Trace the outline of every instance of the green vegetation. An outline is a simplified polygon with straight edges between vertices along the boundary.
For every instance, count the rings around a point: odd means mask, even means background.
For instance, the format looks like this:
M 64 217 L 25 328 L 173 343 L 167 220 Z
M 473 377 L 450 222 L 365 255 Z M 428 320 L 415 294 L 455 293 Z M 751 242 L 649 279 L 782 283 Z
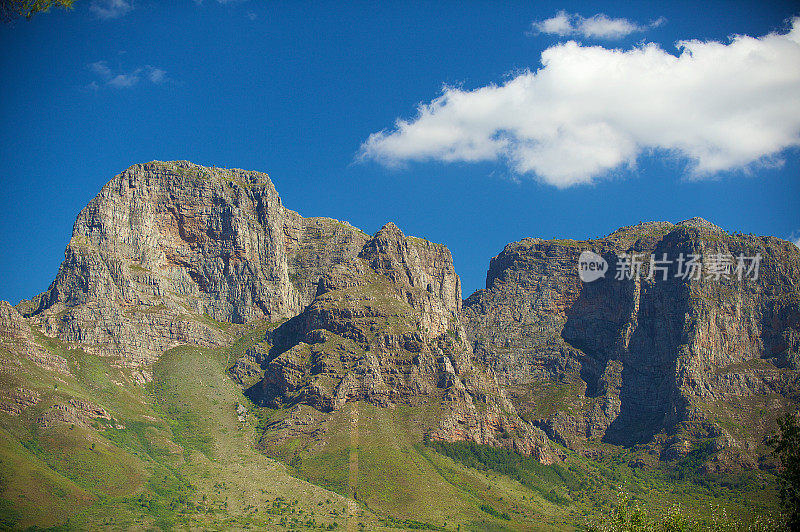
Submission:
M 149 269 L 145 268 L 139 264 L 137 263 L 129 263 L 128 268 L 134 272 L 139 273 L 152 273 Z
M 541 382 L 524 387 L 519 387 L 514 390 L 518 395 L 531 399 L 524 403 L 533 405 L 531 411 L 523 413 L 523 417 L 528 420 L 550 418 L 558 412 L 577 413 L 582 407 L 580 400 L 575 399 L 584 394 L 581 384 L 573 382 Z
M 226 529 L 230 528 L 331 530 L 351 528 L 369 530 L 558 530 L 588 523 L 603 529 L 612 519 L 643 522 L 658 529 L 660 516 L 679 503 L 681 521 L 706 526 L 716 514 L 730 516 L 727 522 L 753 521 L 778 509 L 778 494 L 773 477 L 763 471 L 733 475 L 706 473 L 703 468 L 712 450 L 708 441 L 672 465 L 649 460 L 645 449 L 603 448 L 608 458 L 596 462 L 562 448 L 565 461 L 549 466 L 507 450 L 467 443 L 424 441 L 424 434 L 438 423 L 439 401 L 433 396 L 413 406 L 399 404 L 383 408 L 357 401 L 328 414 L 311 410 L 256 408 L 226 374 L 236 359 L 279 324 L 260 323 L 253 326 L 218 324 L 208 317 L 194 316 L 237 337 L 229 346 L 216 349 L 182 346 L 167 351 L 152 367 L 152 381 L 138 385 L 135 370 L 115 360 L 68 347 L 34 329 L 34 336 L 44 350 L 65 358 L 73 375 L 53 374 L 0 348 L 0 358 L 8 368 L 19 362 L 22 371 L 0 374 L 0 386 L 5 393 L 22 387 L 37 391 L 40 400 L 17 416 L 0 413 L 0 528 L 67 526 L 78 529 Z M 111 417 L 44 425 L 36 419 L 73 398 L 88 401 L 105 409 Z M 364 356 L 359 345 L 328 332 L 325 342 L 308 347 L 308 357 L 332 356 L 332 366 L 343 355 Z M 300 419 L 308 413 L 322 421 L 320 433 L 314 424 L 291 431 L 280 429 L 282 420 Z M 630 494 L 624 519 L 612 504 L 621 490 Z M 567 400 L 568 389 L 544 389 L 553 401 Z M 372 304 L 384 304 L 366 289 L 360 295 Z M 236 405 L 247 407 L 246 422 L 237 420 Z
M 185 454 L 190 455 L 193 450 L 199 451 L 211 459 L 214 453 L 212 445 L 213 441 L 208 420 L 198 412 L 194 405 L 186 401 L 194 398 L 184 398 L 181 392 L 186 390 L 177 390 L 181 383 L 170 378 L 174 374 L 158 372 L 150 389 L 161 414 L 168 422 L 175 442 L 183 447 Z
M 0 348 L 4 363 L 13 365 L 17 359 L 24 371 L 0 377 L 0 386 L 4 391 L 20 387 L 37 390 L 41 400 L 16 417 L 0 412 L 0 528 L 59 527 L 83 530 L 112 529 L 234 528 L 273 529 L 304 528 L 333 530 L 346 527 L 346 513 L 331 514 L 332 507 L 344 508 L 348 503 L 338 495 L 288 476 L 285 468 L 254 450 L 256 415 L 243 424 L 237 419 L 236 404 L 251 405 L 226 374 L 227 364 L 263 338 L 266 330 L 277 324 L 263 324 L 251 329 L 227 348 L 211 349 L 183 346 L 167 351 L 153 367 L 152 381 L 147 386 L 137 385 L 132 372 L 117 361 L 66 348 L 60 342 L 33 331 L 43 348 L 66 359 L 74 375 L 53 374 Z M 96 419 L 83 423 L 55 422 L 43 427 L 36 418 L 74 397 L 97 404 L 111 414 L 112 420 Z M 273 507 L 273 500 L 289 492 L 298 500 L 279 513 Z M 362 516 L 364 523 L 373 523 L 372 517 Z
M 553 505 L 514 479 L 494 472 L 471 469 L 421 444 L 424 427 L 435 421 L 439 405 L 434 402 L 411 407 L 401 405 L 385 408 L 360 402 L 347 404 L 340 410 L 324 415 L 325 444 L 320 446 L 313 435 L 296 433 L 283 441 L 275 429 L 267 431 L 262 441 L 265 451 L 291 465 L 297 476 L 346 496 L 354 496 L 367 515 L 376 515 L 383 526 L 406 529 L 455 530 L 460 526 L 462 530 L 559 529 L 569 522 L 568 510 Z M 288 415 L 288 410 L 270 410 L 270 421 L 277 421 Z M 497 514 L 488 513 L 486 508 L 495 509 Z
M 468 442 L 447 443 L 425 440 L 427 447 L 473 469 L 498 472 L 516 480 L 536 496 L 554 505 L 578 522 L 577 515 L 589 516 L 594 530 L 659 530 L 663 521 L 647 518 L 648 514 L 673 517 L 663 522 L 666 530 L 746 530 L 743 524 L 759 523 L 768 526 L 776 509 L 776 495 L 771 483 L 765 482 L 758 472 L 727 475 L 704 473 L 701 467 L 710 454 L 709 445 L 702 445 L 674 464 L 663 464 L 653 467 L 632 467 L 637 451 L 623 451 L 604 461 L 593 461 L 565 450 L 566 458 L 563 463 L 544 465 L 532 458 L 518 455 L 512 451 Z M 620 490 L 628 494 L 616 508 L 609 505 L 618 498 Z M 681 520 L 692 525 L 688 528 L 667 528 Z M 713 528 L 725 524 L 731 528 Z
M 800 528 L 800 427 L 794 414 L 788 413 L 778 419 L 779 433 L 772 438 L 770 443 L 782 466 L 782 470 L 779 476 L 780 495 L 781 503 L 787 514 L 787 524 L 789 529 L 796 530 Z
M 744 532 L 778 532 L 783 529 L 780 523 L 773 519 L 765 516 L 760 516 L 754 520 L 736 520 L 727 515 L 726 511 L 716 506 L 712 506 L 707 513 L 707 518 L 690 517 L 679 505 L 674 506 L 665 512 L 652 515 L 646 510 L 640 506 L 631 504 L 629 499 L 623 495 L 621 502 L 613 510 L 603 517 L 594 520 L 587 526 L 587 532 Z
M 500 512 L 491 506 L 486 504 L 484 504 L 479 508 L 483 511 L 495 517 L 508 521 L 511 519 L 507 512 Z
M 504 474 L 516 480 L 525 486 L 535 491 L 544 499 L 556 505 L 565 505 L 571 502 L 569 498 L 554 486 L 565 486 L 571 491 L 582 489 L 581 481 L 570 470 L 564 469 L 561 465 L 545 466 L 541 464 L 534 458 L 523 456 L 507 449 L 477 444 L 473 442 L 462 442 L 450 443 L 431 441 L 425 443 L 438 452 L 447 456 L 469 467 L 481 470 L 489 470 Z
M 52 7 L 57 7 L 65 9 L 71 9 L 75 0 L 4 0 L 0 5 L 0 19 L 6 22 L 22 17 L 29 19 L 37 13 L 46 12 Z

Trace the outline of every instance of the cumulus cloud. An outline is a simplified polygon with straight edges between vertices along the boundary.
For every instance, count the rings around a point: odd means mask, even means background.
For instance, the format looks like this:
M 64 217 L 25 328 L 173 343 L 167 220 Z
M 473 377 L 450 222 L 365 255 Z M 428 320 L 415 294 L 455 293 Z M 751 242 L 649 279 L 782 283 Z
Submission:
M 129 71 L 115 72 L 109 67 L 106 61 L 98 61 L 88 65 L 89 70 L 95 74 L 99 79 L 100 83 L 93 81 L 88 86 L 93 89 L 98 89 L 101 84 L 107 86 L 114 88 L 129 88 L 139 83 L 140 79 L 145 79 L 155 84 L 159 84 L 166 81 L 166 71 L 149 65 L 139 67 Z
M 133 0 L 93 0 L 90 5 L 90 9 L 98 18 L 107 19 L 118 18 L 126 14 L 133 9 Z
M 540 21 L 534 21 L 531 26 L 531 34 L 551 34 L 561 36 L 580 36 L 587 38 L 615 40 L 623 38 L 635 32 L 642 32 L 648 29 L 662 25 L 666 20 L 662 17 L 646 25 L 640 25 L 624 18 L 611 18 L 604 14 L 599 14 L 586 18 L 578 14 L 570 14 L 562 10 L 553 17 Z
M 762 37 L 736 36 L 726 43 L 691 40 L 677 43 L 678 55 L 668 53 L 655 44 L 646 44 L 627 50 L 581 45 L 572 41 L 549 48 L 542 53 L 540 70 L 521 72 L 501 85 L 491 85 L 471 90 L 445 86 L 442 95 L 427 104 L 419 104 L 417 116 L 411 120 L 397 119 L 394 128 L 374 133 L 362 144 L 359 157 L 392 166 L 409 161 L 505 161 L 516 174 L 534 176 L 559 188 L 588 183 L 621 167 L 632 167 L 643 152 L 688 160 L 689 175 L 700 178 L 757 164 L 779 164 L 782 150 L 800 145 L 800 16 L 786 34 L 772 33 Z

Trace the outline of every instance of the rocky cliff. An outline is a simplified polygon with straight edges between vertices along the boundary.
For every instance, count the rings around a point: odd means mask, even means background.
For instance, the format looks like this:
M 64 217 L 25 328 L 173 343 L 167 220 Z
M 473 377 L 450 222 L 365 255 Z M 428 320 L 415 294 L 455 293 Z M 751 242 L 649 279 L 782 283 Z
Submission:
M 113 178 L 78 216 L 59 274 L 46 292 L 17 306 L 44 334 L 98 355 L 115 358 L 118 364 L 139 367 L 144 380 L 149 376 L 148 366 L 164 351 L 179 344 L 218 346 L 231 343 L 239 330 L 227 324 L 286 321 L 234 363 L 230 373 L 259 402 L 272 405 L 309 405 L 321 412 L 333 412 L 349 401 L 366 401 L 379 405 L 431 403 L 434 414 L 425 430 L 432 438 L 473 441 L 508 446 L 552 460 L 544 433 L 521 420 L 492 373 L 472 360 L 472 350 L 460 321 L 461 287 L 447 247 L 405 235 L 391 222 L 372 237 L 345 222 L 324 218 L 305 218 L 285 208 L 268 176 L 258 172 L 204 167 L 183 161 L 136 164 Z M 6 323 L 23 318 L 10 306 Z
M 79 215 L 62 264 L 49 290 L 15 307 L 0 301 L 0 521 L 10 528 L 290 528 L 383 527 L 565 529 L 601 513 L 622 487 L 661 506 L 687 500 L 692 507 L 728 502 L 738 515 L 761 514 L 777 508 L 774 467 L 763 441 L 778 414 L 800 407 L 800 252 L 793 244 L 774 238 L 728 233 L 700 219 L 625 227 L 601 239 L 584 241 L 527 239 L 508 245 L 489 265 L 486 287 L 462 302 L 460 282 L 448 247 L 406 235 L 391 222 L 371 236 L 343 221 L 305 217 L 284 207 L 267 174 L 176 162 L 137 164 L 113 178 Z M 466 441 L 504 449 L 447 444 Z
M 543 462 L 555 459 L 544 434 L 521 419 L 491 373 L 472 360 L 472 352 L 460 321 L 460 281 L 453 268 L 452 257 L 445 246 L 405 235 L 391 222 L 364 243 L 361 249 L 323 274 L 316 284 L 316 296 L 303 312 L 277 328 L 239 360 L 232 373 L 238 377 L 240 368 L 264 367 L 264 376 L 249 389 L 252 399 L 271 406 L 309 405 L 324 413 L 338 410 L 350 401 L 365 401 L 385 408 L 400 405 L 429 406 L 432 415 L 423 428 L 430 438 L 450 441 L 465 440 L 509 447 L 539 457 Z M 312 417 L 314 426 L 325 417 Z M 283 431 L 283 438 L 294 435 L 291 431 Z
M 120 356 L 124 364 L 151 363 L 162 351 L 181 343 L 219 345 L 230 340 L 216 322 L 241 323 L 264 319 L 272 321 L 297 315 L 314 297 L 317 276 L 350 257 L 350 249 L 359 249 L 367 237 L 359 230 L 333 219 L 305 218 L 285 208 L 266 173 L 204 167 L 183 161 L 136 164 L 113 178 L 79 214 L 58 275 L 48 290 L 18 307 L 48 334 L 107 356 Z
M 673 225 L 663 221 L 623 228 L 602 239 L 586 241 L 526 239 L 509 245 L 490 263 L 486 286 L 462 303 L 460 282 L 447 247 L 405 235 L 391 222 L 371 236 L 345 222 L 324 218 L 306 218 L 284 207 L 269 177 L 264 173 L 201 166 L 179 160 L 135 165 L 113 178 L 79 215 L 57 277 L 47 291 L 16 307 L 0 305 L 0 336 L 13 360 L 25 360 L 65 375 L 71 371 L 66 361 L 39 347 L 48 336 L 135 369 L 140 382 L 149 378 L 149 366 L 167 349 L 182 344 L 221 346 L 230 344 L 254 323 L 271 324 L 245 355 L 232 362 L 229 373 L 257 403 L 304 412 L 315 411 L 312 431 L 324 429 L 325 419 L 349 402 L 365 401 L 381 407 L 420 406 L 430 413 L 420 430 L 434 440 L 466 440 L 504 446 L 552 462 L 559 454 L 544 436 L 589 455 L 604 447 L 594 444 L 644 445 L 661 458 L 680 458 L 703 442 L 715 450 L 722 466 L 753 463 L 769 424 L 780 411 L 797 407 L 800 389 L 800 254 L 793 244 L 776 238 L 729 234 L 699 218 Z M 610 268 L 602 278 L 581 281 L 578 258 L 590 251 Z M 707 267 L 698 274 L 687 261 L 690 256 Z M 759 257 L 757 272 L 743 257 Z M 276 427 L 273 434 L 291 435 L 293 429 Z M 19 402 L 31 395 L 17 389 Z
M 800 336 L 800 249 L 781 239 L 727 233 L 700 218 L 678 223 L 649 223 L 621 229 L 601 240 L 585 241 L 528 239 L 508 245 L 490 264 L 485 289 L 475 293 L 464 303 L 463 320 L 477 357 L 494 369 L 521 415 L 565 445 L 591 453 L 593 443 L 648 444 L 664 458 L 682 457 L 702 441 L 709 441 L 721 461 L 748 462 L 760 444 L 769 424 L 779 412 L 798 404 Z M 605 277 L 589 282 L 580 281 L 578 259 L 587 249 L 602 257 L 610 267 Z M 704 268 L 687 275 L 687 260 L 693 255 Z M 760 256 L 758 273 L 747 258 Z

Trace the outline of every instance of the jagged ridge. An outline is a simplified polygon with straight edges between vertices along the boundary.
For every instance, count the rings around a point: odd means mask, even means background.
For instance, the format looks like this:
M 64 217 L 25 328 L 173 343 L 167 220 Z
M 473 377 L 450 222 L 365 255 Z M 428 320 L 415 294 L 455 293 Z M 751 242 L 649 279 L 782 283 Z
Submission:
M 527 239 L 509 245 L 491 261 L 486 286 L 464 302 L 464 322 L 477 356 L 495 370 L 523 416 L 567 446 L 593 453 L 592 442 L 653 445 L 653 451 L 668 459 L 682 456 L 695 448 L 695 442 L 711 438 L 724 464 L 755 464 L 754 457 L 773 419 L 782 411 L 797 406 L 799 386 L 798 367 L 800 344 L 800 252 L 793 244 L 776 238 L 729 234 L 705 220 L 696 218 L 676 224 L 656 221 L 623 228 L 602 239 L 584 241 Z M 677 264 L 671 263 L 667 281 L 657 275 L 647 280 L 650 253 L 661 259 L 664 253 L 672 260 L 695 253 L 706 260 L 719 253 L 732 257 L 761 255 L 759 279 L 710 278 L 704 273 L 699 280 L 676 278 Z M 589 283 L 580 282 L 577 257 L 586 249 L 601 255 L 612 268 L 605 278 Z M 641 253 L 646 257 L 641 276 L 616 281 L 615 266 L 624 254 Z

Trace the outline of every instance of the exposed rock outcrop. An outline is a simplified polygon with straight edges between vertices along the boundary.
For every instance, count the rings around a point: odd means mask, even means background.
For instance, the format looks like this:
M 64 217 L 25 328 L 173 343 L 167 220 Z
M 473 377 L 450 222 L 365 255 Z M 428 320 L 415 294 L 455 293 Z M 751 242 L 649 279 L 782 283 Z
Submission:
M 428 431 L 430 438 L 450 441 L 467 440 L 511 447 L 546 461 L 555 459 L 543 433 L 520 419 L 491 372 L 473 362 L 471 350 L 458 317 L 460 309 L 460 281 L 453 268 L 451 255 L 446 247 L 405 235 L 390 222 L 364 243 L 362 249 L 347 262 L 342 261 L 319 279 L 315 300 L 302 313 L 271 333 L 265 343 L 246 357 L 252 360 L 261 359 L 266 371 L 260 386 L 253 395 L 269 405 L 307 404 L 323 412 L 338 410 L 349 401 L 362 400 L 384 407 L 394 404 L 438 404 L 438 419 L 432 419 Z M 235 372 L 240 373 L 247 362 L 237 362 Z
M 41 398 L 40 394 L 35 390 L 22 387 L 17 388 L 7 392 L 3 392 L 0 396 L 0 411 L 1 411 L 13 416 L 18 416 L 28 407 L 37 404 Z
M 14 356 L 28 359 L 42 368 L 64 374 L 70 373 L 66 359 L 44 349 L 35 342 L 30 326 L 14 307 L 7 302 L 0 300 L 0 343 Z
M 230 340 L 212 321 L 240 323 L 263 319 L 272 321 L 297 315 L 313 297 L 316 287 L 307 280 L 341 262 L 338 257 L 351 258 L 348 241 L 358 250 L 367 236 L 346 224 L 325 219 L 305 219 L 285 208 L 266 173 L 204 167 L 183 161 L 166 163 L 156 162 L 134 165 L 111 180 L 79 215 L 57 277 L 47 292 L 19 306 L 47 333 L 102 355 L 121 355 L 128 364 L 148 364 L 162 352 L 178 344 L 220 345 Z
M 800 381 L 797 362 L 799 348 L 800 252 L 793 244 L 776 238 L 732 235 L 699 218 L 675 225 L 661 222 L 623 228 L 599 241 L 576 241 L 528 239 L 509 245 L 491 261 L 485 290 L 476 291 L 464 304 L 464 322 L 477 356 L 496 371 L 521 414 L 559 441 L 578 450 L 597 440 L 620 444 L 655 443 L 670 457 L 680 456 L 693 448 L 684 442 L 714 437 L 724 446 L 754 449 L 777 412 L 797 404 Z M 603 257 L 611 267 L 605 277 L 592 282 L 580 281 L 577 258 L 587 249 Z M 677 259 L 694 255 L 706 267 L 697 279 L 683 277 Z M 615 278 L 626 258 L 639 253 L 643 259 L 640 273 L 619 280 Z M 752 261 L 746 260 L 742 271 L 737 273 L 738 257 L 760 257 L 758 278 L 753 280 Z M 709 270 L 717 260 L 731 268 L 725 275 Z M 720 427 L 726 421 L 742 428 L 730 434 Z M 649 263 L 651 256 L 669 261 Z
M 14 307 L 0 301 L 0 339 L 11 357 L 3 372 L 19 371 L 25 360 L 64 375 L 70 372 L 67 360 L 46 348 L 41 333 L 133 368 L 132 375 L 140 384 L 150 380 L 150 366 L 165 350 L 181 344 L 220 346 L 232 343 L 240 323 L 271 322 L 269 332 L 228 368 L 231 376 L 258 403 L 296 408 L 281 431 L 317 435 L 327 415 L 356 400 L 381 406 L 424 405 L 436 413 L 424 429 L 429 438 L 449 441 L 468 440 L 511 448 L 549 463 L 559 458 L 547 438 L 591 454 L 591 443 L 646 444 L 665 459 L 684 456 L 698 440 L 710 441 L 728 462 L 747 459 L 778 412 L 797 407 L 800 396 L 800 251 L 790 243 L 776 238 L 729 234 L 699 217 L 677 224 L 654 222 L 621 229 L 602 239 L 585 241 L 527 239 L 508 245 L 490 264 L 485 288 L 462 303 L 460 282 L 447 247 L 405 235 L 391 222 L 371 236 L 345 222 L 324 218 L 305 218 L 285 208 L 266 173 L 204 167 L 181 161 L 136 164 L 112 179 L 79 215 L 59 273 L 47 291 Z M 64 404 L 43 414 L 40 422 L 102 419 L 104 413 L 84 404 Z M 10 380 L 1 410 L 16 416 L 40 399 Z M 605 277 L 586 283 L 579 278 L 578 257 L 587 250 L 610 265 Z M 686 275 L 691 255 L 704 265 L 719 260 L 728 270 L 703 270 L 699 276 Z M 752 269 L 737 257 L 760 257 L 757 279 Z
M 149 379 L 149 366 L 162 352 L 179 344 L 218 346 L 232 342 L 227 323 L 288 320 L 233 364 L 229 374 L 254 397 L 269 404 L 304 403 L 326 413 L 340 408 L 348 401 L 364 400 L 378 405 L 440 403 L 440 415 L 429 427 L 431 438 L 464 439 L 510 446 L 550 459 L 544 434 L 520 419 L 492 373 L 475 363 L 460 320 L 461 288 L 447 247 L 405 235 L 391 222 L 371 237 L 345 222 L 324 218 L 305 218 L 285 208 L 266 173 L 205 167 L 179 161 L 136 164 L 113 178 L 79 215 L 59 273 L 47 291 L 17 307 L 45 334 L 96 355 L 116 357 L 117 363 L 132 366 L 141 383 Z M 9 306 L 5 320 L 24 333 L 29 324 Z
M 44 428 L 49 427 L 58 422 L 86 426 L 90 426 L 95 420 L 100 419 L 107 421 L 112 421 L 112 418 L 105 409 L 87 400 L 72 398 L 69 401 L 55 405 L 39 416 L 36 420 L 37 424 Z

